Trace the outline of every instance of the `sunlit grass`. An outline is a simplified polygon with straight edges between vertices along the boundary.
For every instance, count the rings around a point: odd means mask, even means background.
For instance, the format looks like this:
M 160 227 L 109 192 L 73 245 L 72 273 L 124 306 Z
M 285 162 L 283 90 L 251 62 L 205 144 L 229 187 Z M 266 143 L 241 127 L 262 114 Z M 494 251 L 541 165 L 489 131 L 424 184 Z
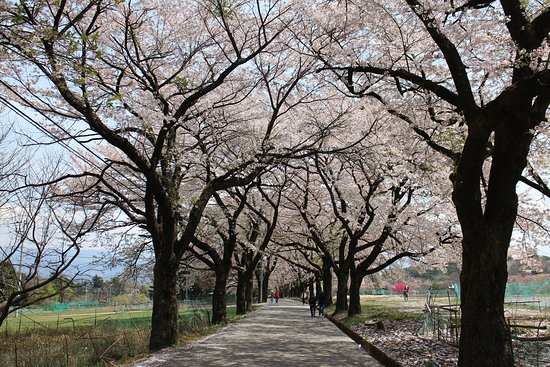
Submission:
M 403 302 L 396 299 L 385 299 L 381 300 L 361 300 L 361 307 L 362 313 L 349 317 L 347 315 L 347 311 L 340 312 L 334 315 L 335 307 L 333 304 L 327 308 L 327 313 L 331 314 L 346 326 L 350 327 L 357 324 L 374 322 L 384 320 L 412 320 L 421 319 L 423 316 L 421 312 L 412 312 L 409 310 L 403 310 L 395 306 L 402 306 Z
M 72 310 L 61 312 L 43 312 L 25 310 L 19 315 L 12 314 L 2 325 L 0 329 L 0 333 L 7 334 L 15 332 L 25 332 L 38 329 L 46 330 L 51 329 L 77 329 L 83 327 L 93 327 L 102 325 L 107 326 L 109 325 L 131 327 L 142 327 L 150 325 L 152 309 L 130 310 L 126 310 L 123 308 L 113 309 L 113 307 L 102 307 L 98 308 Z M 195 317 L 199 312 L 206 316 L 210 313 L 209 307 L 204 307 L 192 308 L 188 306 L 180 306 L 179 313 L 181 318 Z M 228 308 L 228 317 L 233 311 L 233 317 L 235 312 Z

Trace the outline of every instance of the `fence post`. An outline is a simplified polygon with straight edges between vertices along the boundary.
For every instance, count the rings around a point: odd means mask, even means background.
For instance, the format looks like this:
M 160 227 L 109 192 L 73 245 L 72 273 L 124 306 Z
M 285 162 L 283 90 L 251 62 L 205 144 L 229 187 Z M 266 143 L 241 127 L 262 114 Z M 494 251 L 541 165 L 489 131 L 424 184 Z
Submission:
M 65 336 L 65 341 L 66 357 L 66 367 L 69 367 L 69 353 L 68 338 L 69 337 Z

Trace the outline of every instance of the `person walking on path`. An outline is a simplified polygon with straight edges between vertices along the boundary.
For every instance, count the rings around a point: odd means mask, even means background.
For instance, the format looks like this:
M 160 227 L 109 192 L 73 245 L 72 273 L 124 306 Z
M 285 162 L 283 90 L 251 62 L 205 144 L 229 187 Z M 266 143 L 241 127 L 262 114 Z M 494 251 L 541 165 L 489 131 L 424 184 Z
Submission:
M 280 296 L 280 291 L 277 289 L 275 292 L 275 299 L 276 303 L 278 303 Z
M 319 316 L 323 316 L 324 309 L 326 300 L 326 298 L 323 292 L 321 291 L 320 291 L 317 297 L 318 304 Z
M 309 302 L 311 317 L 315 317 L 316 303 L 316 298 L 312 292 L 309 298 Z

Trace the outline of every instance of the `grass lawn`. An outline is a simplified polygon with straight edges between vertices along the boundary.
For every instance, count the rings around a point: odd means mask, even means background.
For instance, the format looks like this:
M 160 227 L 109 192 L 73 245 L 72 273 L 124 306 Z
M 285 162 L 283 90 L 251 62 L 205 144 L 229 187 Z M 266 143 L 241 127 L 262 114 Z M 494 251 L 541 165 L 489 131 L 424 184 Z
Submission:
M 423 317 L 421 304 L 415 300 L 411 299 L 405 303 L 400 297 L 390 296 L 368 296 L 361 299 L 361 305 L 362 313 L 351 317 L 347 317 L 347 312 L 341 312 L 335 315 L 338 320 L 348 327 L 356 324 L 374 322 L 382 320 L 409 320 L 420 319 Z M 336 307 L 332 305 L 327 308 L 327 312 L 332 314 Z
M 24 310 L 19 316 L 12 314 L 2 325 L 0 332 L 5 335 L 15 332 L 26 332 L 39 329 L 46 330 L 72 329 L 74 331 L 79 328 L 85 327 L 106 326 L 143 327 L 150 325 L 152 309 L 144 307 L 141 309 L 128 310 L 120 307 L 117 309 L 110 307 L 91 308 L 56 312 Z M 208 307 L 191 308 L 190 306 L 186 305 L 179 309 L 180 318 L 185 319 L 193 318 L 200 316 L 203 318 L 209 316 L 210 310 Z M 228 316 L 231 316 L 231 308 L 228 308 Z
M 19 317 L 12 316 L 0 330 L 0 366 L 67 367 L 92 367 L 121 365 L 134 358 L 147 354 L 151 320 L 151 310 L 124 310 L 116 311 L 112 308 L 82 309 L 58 313 L 48 312 L 24 312 Z M 199 337 L 217 331 L 219 326 L 210 326 L 211 311 L 209 307 L 200 306 L 196 308 L 180 307 L 179 345 Z M 235 307 L 227 307 L 227 321 L 231 322 L 240 318 L 235 316 Z

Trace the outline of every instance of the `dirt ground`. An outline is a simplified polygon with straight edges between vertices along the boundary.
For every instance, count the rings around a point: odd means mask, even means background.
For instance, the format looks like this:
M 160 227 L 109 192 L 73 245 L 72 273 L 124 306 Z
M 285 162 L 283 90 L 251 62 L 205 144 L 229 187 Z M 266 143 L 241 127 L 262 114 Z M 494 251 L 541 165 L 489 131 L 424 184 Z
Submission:
M 404 312 L 424 315 L 420 320 L 377 320 L 353 327 L 354 331 L 376 346 L 405 367 L 413 366 L 432 367 L 453 367 L 457 365 L 458 357 L 458 349 L 454 335 L 459 330 L 447 330 L 444 326 L 434 327 L 435 322 L 431 322 L 426 333 L 426 297 L 412 297 L 406 302 L 395 296 L 367 296 L 366 298 L 397 309 Z M 507 314 L 511 325 L 534 326 L 537 328 L 513 327 L 515 360 L 518 367 L 550 366 L 550 341 L 542 341 L 528 340 L 538 337 L 550 335 L 550 305 L 544 303 L 538 307 L 533 307 L 528 303 L 507 304 Z M 449 338 L 449 342 L 444 341 L 445 337 Z M 527 339 L 521 341 L 517 339 Z

